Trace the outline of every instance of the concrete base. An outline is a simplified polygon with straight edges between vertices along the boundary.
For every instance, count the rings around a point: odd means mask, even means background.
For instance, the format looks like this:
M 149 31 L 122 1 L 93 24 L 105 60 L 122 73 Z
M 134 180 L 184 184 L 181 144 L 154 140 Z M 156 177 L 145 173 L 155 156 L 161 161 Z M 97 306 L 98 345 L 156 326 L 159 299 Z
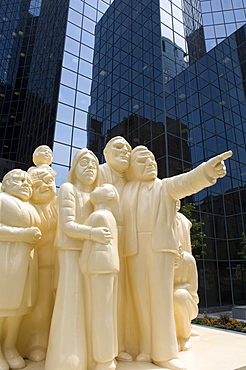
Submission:
M 245 305 L 243 306 L 236 306 L 232 308 L 232 316 L 237 318 L 238 319 L 246 320 L 246 307 Z
M 246 335 L 239 333 L 196 325 L 194 325 L 195 329 L 201 335 L 198 337 L 193 337 L 192 342 L 193 346 L 192 350 L 185 352 L 180 352 L 180 360 L 187 366 L 187 370 L 246 370 Z M 160 368 L 150 363 L 140 363 L 134 362 L 130 363 L 118 362 L 118 370 L 158 370 Z M 27 362 L 26 370 L 44 370 L 44 362 L 40 363 L 35 363 Z

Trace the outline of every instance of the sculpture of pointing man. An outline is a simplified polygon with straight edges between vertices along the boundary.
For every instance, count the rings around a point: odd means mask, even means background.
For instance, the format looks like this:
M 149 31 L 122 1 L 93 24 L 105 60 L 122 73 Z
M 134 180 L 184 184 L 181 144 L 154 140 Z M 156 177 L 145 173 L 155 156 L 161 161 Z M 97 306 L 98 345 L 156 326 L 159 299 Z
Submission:
M 186 197 L 216 183 L 217 178 L 225 176 L 226 172 L 224 161 L 232 155 L 231 151 L 219 155 L 200 165 L 190 172 L 161 180 L 157 178 L 157 165 L 154 155 L 144 146 L 139 146 L 133 149 L 130 159 L 130 174 L 132 180 L 125 185 L 124 198 L 125 232 L 125 247 L 123 252 L 126 260 L 131 297 L 135 311 L 135 317 L 138 327 L 138 354 L 136 361 L 152 361 L 158 366 L 174 370 L 182 370 L 186 368 L 179 359 L 175 327 L 173 301 L 174 261 L 179 249 L 179 241 L 176 217 L 176 200 Z

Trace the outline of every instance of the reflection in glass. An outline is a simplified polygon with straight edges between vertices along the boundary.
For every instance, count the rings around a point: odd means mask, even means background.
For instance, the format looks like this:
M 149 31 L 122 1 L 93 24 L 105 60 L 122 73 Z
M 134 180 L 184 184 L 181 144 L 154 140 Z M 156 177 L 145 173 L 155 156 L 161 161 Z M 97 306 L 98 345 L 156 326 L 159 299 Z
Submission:
M 66 144 L 70 145 L 71 143 L 72 127 L 67 125 L 65 125 L 61 123 L 57 122 L 56 125 L 54 140 Z
M 87 121 L 87 112 L 82 111 L 77 109 L 75 109 L 75 116 L 74 125 L 77 127 L 84 129 L 86 129 Z
M 65 182 L 66 182 L 66 178 L 68 173 L 69 168 L 61 165 L 55 164 L 53 162 L 52 167 L 56 172 L 57 174 L 55 179 L 56 181 L 56 186 L 59 187 Z
M 75 56 L 66 52 L 64 52 L 63 61 L 63 66 L 70 69 L 74 71 L 77 71 L 78 65 L 78 61 L 79 59 Z
M 70 124 L 72 124 L 73 119 L 74 109 L 72 107 L 59 103 L 58 106 L 57 116 L 57 120 L 60 121 Z
M 60 85 L 59 97 L 59 101 L 63 103 L 65 103 L 73 106 L 74 105 L 75 95 L 75 90 L 62 85 Z
M 72 145 L 75 147 L 79 148 L 83 148 L 87 147 L 87 131 L 82 130 L 80 129 L 74 128 L 73 135 L 73 141 Z
M 74 40 L 69 37 L 66 37 L 65 42 L 65 50 L 76 55 L 77 56 L 79 52 L 79 42 L 78 42 Z
M 70 146 L 65 145 L 55 142 L 54 141 L 53 152 L 53 163 L 56 164 L 69 165 L 70 159 Z
M 76 86 L 77 74 L 64 68 L 62 69 L 61 82 L 61 83 L 70 87 L 75 88 Z

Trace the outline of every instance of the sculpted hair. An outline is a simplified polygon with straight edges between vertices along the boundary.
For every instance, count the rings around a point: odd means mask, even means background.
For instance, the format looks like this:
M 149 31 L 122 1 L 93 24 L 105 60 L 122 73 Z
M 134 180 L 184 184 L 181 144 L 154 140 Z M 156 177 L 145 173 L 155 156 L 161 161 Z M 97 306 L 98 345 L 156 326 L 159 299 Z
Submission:
M 2 191 L 5 191 L 5 188 L 9 181 L 10 180 L 11 180 L 13 175 L 18 173 L 22 173 L 26 171 L 19 169 L 14 169 L 10 171 L 3 177 L 2 184 L 2 188 L 1 186 Z M 30 180 L 31 181 L 32 181 L 30 175 L 28 175 Z
M 103 151 L 104 156 L 107 156 L 108 151 L 114 142 L 114 141 L 119 140 L 123 140 L 126 144 L 130 152 L 132 149 L 130 145 L 126 140 L 124 137 L 120 136 L 115 136 L 117 137 L 114 137 L 108 141 Z
M 100 185 L 100 188 L 103 187 L 105 190 L 104 199 L 100 199 L 99 201 L 95 194 L 97 189 L 99 189 L 99 188 L 95 189 L 95 193 L 94 191 L 90 193 L 90 199 L 93 205 L 104 203 L 104 201 L 109 199 L 109 197 L 107 193 L 111 192 L 113 189 L 114 195 L 110 197 L 110 204 L 111 208 L 114 208 L 119 202 L 119 194 L 117 190 L 114 185 L 107 183 Z
M 50 173 L 52 177 L 55 177 L 57 173 L 55 173 L 57 172 L 50 167 L 45 168 L 33 167 L 35 166 L 28 168 L 27 172 L 31 177 L 33 179 L 42 178 L 48 174 L 46 173 Z
M 69 182 L 73 184 L 75 184 L 76 180 L 75 170 L 77 165 L 82 158 L 87 154 L 91 154 L 94 158 L 96 162 L 97 170 L 97 174 L 96 179 L 94 185 L 96 186 L 98 180 L 99 170 L 99 163 L 98 159 L 94 153 L 90 150 L 86 148 L 82 148 L 84 149 L 80 149 L 75 155 L 73 159 L 71 167 L 66 178 L 67 182 Z
M 130 163 L 133 163 L 136 159 L 138 153 L 141 152 L 150 152 L 152 153 L 146 146 L 140 145 L 136 147 L 135 147 L 132 151 L 130 159 Z

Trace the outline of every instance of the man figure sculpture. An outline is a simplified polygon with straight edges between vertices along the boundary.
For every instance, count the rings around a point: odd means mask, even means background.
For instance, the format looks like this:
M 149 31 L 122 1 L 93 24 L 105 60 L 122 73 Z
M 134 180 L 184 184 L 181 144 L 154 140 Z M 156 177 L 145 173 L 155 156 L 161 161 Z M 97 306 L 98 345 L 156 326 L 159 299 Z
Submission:
M 173 298 L 174 264 L 175 256 L 179 250 L 179 239 L 177 230 L 176 209 L 176 201 L 201 190 L 206 187 L 213 185 L 218 177 L 223 177 L 226 173 L 223 160 L 231 156 L 233 152 L 226 152 L 202 164 L 190 172 L 161 180 L 157 178 L 157 165 L 154 155 L 144 146 L 137 146 L 132 152 L 130 160 L 130 173 L 132 181 L 126 184 L 124 194 L 125 240 L 124 254 L 127 258 L 126 262 L 131 296 L 135 310 L 135 317 L 138 327 L 139 349 L 136 361 L 152 361 L 158 366 L 175 370 L 182 370 L 186 368 L 179 359 L 174 316 Z
M 178 256 L 177 254 L 175 260 L 174 283 L 174 312 L 176 327 L 176 331 L 178 340 L 179 348 L 184 351 L 188 350 L 192 347 L 190 338 L 192 334 L 191 321 L 193 319 L 198 315 L 198 304 L 199 300 L 197 292 L 198 288 L 198 278 L 196 262 L 191 253 L 184 251 L 181 246 Z
M 17 337 L 22 318 L 26 314 L 33 308 L 36 296 L 35 261 L 32 253 L 34 246 L 41 238 L 41 232 L 39 228 L 40 220 L 39 216 L 35 209 L 29 202 L 32 195 L 32 181 L 28 173 L 20 169 L 13 169 L 4 176 L 2 183 L 2 191 L 0 194 L 0 370 L 17 369 L 25 368 L 25 361 L 20 355 L 16 347 Z
M 109 183 L 115 186 L 119 194 L 120 200 L 118 205 L 112 211 L 117 223 L 118 231 L 118 244 L 120 263 L 119 281 L 118 300 L 118 337 L 119 353 L 116 359 L 123 361 L 132 361 L 132 356 L 126 352 L 125 344 L 126 340 L 125 336 L 127 331 L 126 324 L 126 313 L 128 309 L 126 306 L 127 301 L 126 296 L 127 292 L 125 270 L 125 262 L 122 254 L 125 234 L 124 235 L 123 208 L 122 203 L 124 187 L 127 182 L 126 171 L 128 171 L 130 154 L 132 149 L 128 142 L 122 136 L 118 136 L 111 139 L 106 145 L 103 152 L 106 162 L 105 164 L 100 165 L 99 170 L 100 173 L 99 178 L 99 184 Z

